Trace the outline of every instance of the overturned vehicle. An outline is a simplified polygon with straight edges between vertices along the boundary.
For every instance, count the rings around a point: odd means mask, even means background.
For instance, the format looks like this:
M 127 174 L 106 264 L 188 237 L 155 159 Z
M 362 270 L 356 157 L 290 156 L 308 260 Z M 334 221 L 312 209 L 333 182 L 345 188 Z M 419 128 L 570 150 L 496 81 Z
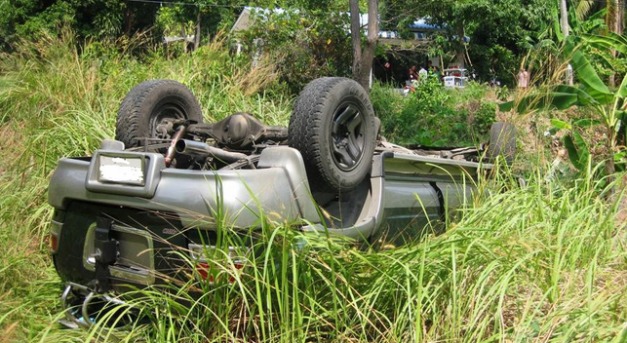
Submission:
M 267 126 L 250 114 L 238 113 L 212 124 L 203 123 L 201 109 L 193 95 L 183 84 L 168 80 L 147 81 L 133 88 L 122 102 L 117 119 L 116 140 L 105 140 L 91 157 L 61 158 L 50 182 L 49 203 L 55 208 L 50 242 L 55 268 L 66 285 L 62 298 L 67 310 L 67 326 L 89 325 L 93 299 L 117 301 L 113 294 L 124 292 L 128 286 L 143 287 L 159 284 L 165 276 L 182 279 L 182 261 L 169 253 L 175 249 L 188 252 L 191 259 L 203 260 L 203 251 L 215 246 L 221 228 L 250 233 L 261 225 L 262 217 L 289 224 L 295 229 L 350 237 L 363 242 L 390 240 L 395 244 L 419 236 L 427 224 L 442 219 L 469 199 L 478 179 L 490 173 L 498 156 L 511 160 L 515 149 L 514 128 L 499 122 L 492 126 L 489 143 L 478 147 L 435 149 L 402 147 L 387 142 L 378 135 L 379 124 L 365 90 L 353 80 L 342 78 L 320 78 L 308 84 L 296 100 L 288 128 Z

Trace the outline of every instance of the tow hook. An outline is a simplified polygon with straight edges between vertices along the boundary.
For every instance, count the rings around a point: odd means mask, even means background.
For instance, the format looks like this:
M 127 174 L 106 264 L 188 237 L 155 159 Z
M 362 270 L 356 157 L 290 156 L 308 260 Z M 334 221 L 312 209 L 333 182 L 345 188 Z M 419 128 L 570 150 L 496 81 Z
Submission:
M 60 324 L 70 329 L 85 328 L 89 328 L 94 324 L 99 311 L 108 306 L 121 306 L 126 304 L 125 302 L 108 294 L 98 293 L 86 286 L 70 282 L 66 286 L 62 294 L 61 299 L 64 310 L 64 318 L 58 321 Z

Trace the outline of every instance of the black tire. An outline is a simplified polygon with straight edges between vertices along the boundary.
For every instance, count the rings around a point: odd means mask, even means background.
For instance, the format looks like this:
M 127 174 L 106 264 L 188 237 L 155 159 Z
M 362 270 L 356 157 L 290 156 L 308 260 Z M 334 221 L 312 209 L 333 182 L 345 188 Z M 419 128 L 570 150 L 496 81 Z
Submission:
M 133 88 L 126 96 L 122 102 L 117 117 L 115 139 L 123 142 L 127 148 L 143 145 L 144 138 L 162 139 L 166 140 L 172 138 L 166 133 L 157 132 L 157 125 L 165 119 L 187 119 L 202 123 L 202 110 L 196 98 L 186 86 L 176 81 L 170 80 L 149 80 L 141 83 Z
M 315 79 L 307 85 L 297 98 L 288 128 L 288 141 L 290 146 L 300 150 L 307 169 L 308 178 L 312 190 L 320 192 L 334 192 L 350 190 L 357 186 L 371 170 L 372 158 L 376 143 L 375 115 L 367 93 L 361 85 L 351 79 L 335 77 Z
M 516 130 L 515 126 L 509 123 L 497 122 L 492 125 L 490 131 L 490 138 L 486 152 L 486 156 L 490 162 L 496 162 L 498 156 L 502 156 L 508 165 L 512 163 L 515 157 L 516 149 Z

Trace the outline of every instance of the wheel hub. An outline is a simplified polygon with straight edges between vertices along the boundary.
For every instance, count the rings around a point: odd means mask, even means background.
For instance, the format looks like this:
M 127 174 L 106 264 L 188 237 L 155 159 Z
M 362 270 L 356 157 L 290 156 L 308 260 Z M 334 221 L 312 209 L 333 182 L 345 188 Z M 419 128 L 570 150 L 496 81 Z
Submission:
M 344 171 L 351 171 L 358 165 L 362 158 L 364 148 L 363 117 L 357 106 L 352 103 L 350 103 L 345 106 L 340 106 L 334 116 L 332 124 L 332 141 L 333 157 L 334 161 L 339 168 Z

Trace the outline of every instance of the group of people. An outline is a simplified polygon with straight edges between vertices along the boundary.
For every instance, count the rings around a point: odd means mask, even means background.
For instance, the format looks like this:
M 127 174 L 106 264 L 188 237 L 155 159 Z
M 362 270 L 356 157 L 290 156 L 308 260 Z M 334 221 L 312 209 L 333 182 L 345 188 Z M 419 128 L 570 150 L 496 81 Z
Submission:
M 390 61 L 384 61 L 381 65 L 381 78 L 386 82 L 396 84 L 398 79 L 403 80 L 400 82 L 407 86 L 413 85 L 421 80 L 425 80 L 429 77 L 436 77 L 440 80 L 440 69 L 436 66 L 432 65 L 431 61 L 428 61 L 427 66 L 423 65 L 419 68 L 414 64 L 403 73 L 402 69 L 399 70 L 395 68 Z

